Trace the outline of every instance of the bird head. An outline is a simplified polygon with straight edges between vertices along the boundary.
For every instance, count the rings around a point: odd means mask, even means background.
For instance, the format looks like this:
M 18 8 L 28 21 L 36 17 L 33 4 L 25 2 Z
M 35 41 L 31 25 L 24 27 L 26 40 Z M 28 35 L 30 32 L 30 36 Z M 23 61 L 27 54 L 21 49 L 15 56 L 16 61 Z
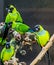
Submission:
M 44 28 L 40 25 L 35 25 L 35 27 L 34 27 L 36 32 L 42 31 L 43 29 Z
M 10 42 L 7 42 L 6 45 L 6 49 L 9 49 L 10 47 Z
M 14 5 L 9 5 L 6 9 L 7 11 L 11 13 L 16 11 L 16 9 Z

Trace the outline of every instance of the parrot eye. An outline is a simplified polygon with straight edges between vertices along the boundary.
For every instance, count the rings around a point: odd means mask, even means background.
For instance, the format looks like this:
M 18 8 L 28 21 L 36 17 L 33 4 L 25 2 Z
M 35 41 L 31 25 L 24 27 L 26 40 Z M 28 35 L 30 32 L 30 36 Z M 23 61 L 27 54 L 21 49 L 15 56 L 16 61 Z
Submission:
M 41 28 L 37 27 L 34 29 L 38 32 L 40 29 Z
M 40 30 L 40 26 L 38 25 L 35 26 L 35 31 L 39 32 L 38 31 Z

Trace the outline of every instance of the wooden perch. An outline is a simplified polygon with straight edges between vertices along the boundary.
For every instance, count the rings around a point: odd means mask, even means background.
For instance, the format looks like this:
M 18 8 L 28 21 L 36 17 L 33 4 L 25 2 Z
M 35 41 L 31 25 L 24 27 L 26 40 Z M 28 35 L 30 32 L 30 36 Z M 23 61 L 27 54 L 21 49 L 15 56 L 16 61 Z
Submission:
M 43 48 L 42 49 L 40 53 L 38 55 L 32 62 L 30 65 L 36 65 L 43 57 L 48 50 L 52 45 L 54 41 L 54 34 L 53 34 L 50 39 L 46 46 Z

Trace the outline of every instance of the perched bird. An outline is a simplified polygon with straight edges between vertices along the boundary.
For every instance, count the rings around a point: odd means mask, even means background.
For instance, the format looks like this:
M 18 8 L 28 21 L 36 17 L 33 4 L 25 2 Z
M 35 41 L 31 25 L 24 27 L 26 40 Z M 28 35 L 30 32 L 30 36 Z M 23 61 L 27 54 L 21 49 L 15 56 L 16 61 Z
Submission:
M 49 40 L 50 39 L 50 35 L 48 31 L 44 29 L 41 25 L 36 25 L 35 27 L 35 31 L 36 39 L 39 46 L 40 44 L 41 48 L 45 47 L 45 46 Z M 47 51 L 48 64 L 49 65 L 50 65 L 50 58 L 49 51 Z
M 14 47 L 9 45 L 11 44 L 9 43 L 8 41 L 3 49 L 2 48 L 1 55 L 1 60 L 3 64 L 5 61 L 9 61 L 12 57 L 14 54 Z
M 44 29 L 41 25 L 36 25 L 35 28 L 36 39 L 38 43 L 41 47 L 44 47 L 46 45 L 50 38 L 50 35 L 48 31 Z
M 7 23 L 11 21 L 14 22 L 21 22 L 22 24 L 23 20 L 20 13 L 19 14 L 19 10 L 18 12 L 16 8 L 14 5 L 9 5 L 6 9 L 8 12 L 6 16 L 5 21 Z
M 29 26 L 23 23 L 18 22 L 17 24 L 17 22 L 13 22 L 12 25 L 12 29 L 13 29 L 21 34 L 25 34 L 25 32 L 31 31 Z

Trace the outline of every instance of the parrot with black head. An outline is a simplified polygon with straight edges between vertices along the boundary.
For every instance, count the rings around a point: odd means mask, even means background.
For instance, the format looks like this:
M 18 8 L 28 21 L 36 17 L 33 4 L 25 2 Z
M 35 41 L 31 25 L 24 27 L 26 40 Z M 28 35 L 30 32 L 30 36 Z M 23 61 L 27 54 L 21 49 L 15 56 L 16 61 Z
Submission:
M 37 41 L 40 46 L 43 47 L 46 45 L 50 38 L 50 35 L 48 31 L 44 29 L 41 25 L 36 25 L 35 28 L 35 32 Z
M 10 46 L 10 42 L 6 42 L 6 44 L 4 48 L 2 49 L 1 54 L 1 60 L 3 64 L 6 60 L 7 61 L 11 60 L 12 56 L 13 56 L 15 51 L 14 52 L 14 48 L 11 44 Z
M 5 9 L 8 11 L 7 15 L 5 19 L 5 23 L 6 21 L 7 23 L 11 21 L 14 22 L 19 22 L 23 23 L 23 20 L 20 13 L 19 14 L 19 10 L 18 12 L 16 8 L 14 5 L 9 5 L 8 8 Z
M 44 26 L 38 25 L 36 25 L 35 28 L 35 32 L 36 38 L 38 45 L 42 48 L 44 48 L 48 41 L 49 41 L 50 37 L 50 33 L 46 30 L 42 27 Z M 47 53 L 48 65 L 50 65 L 50 58 L 49 51 L 47 51 Z

